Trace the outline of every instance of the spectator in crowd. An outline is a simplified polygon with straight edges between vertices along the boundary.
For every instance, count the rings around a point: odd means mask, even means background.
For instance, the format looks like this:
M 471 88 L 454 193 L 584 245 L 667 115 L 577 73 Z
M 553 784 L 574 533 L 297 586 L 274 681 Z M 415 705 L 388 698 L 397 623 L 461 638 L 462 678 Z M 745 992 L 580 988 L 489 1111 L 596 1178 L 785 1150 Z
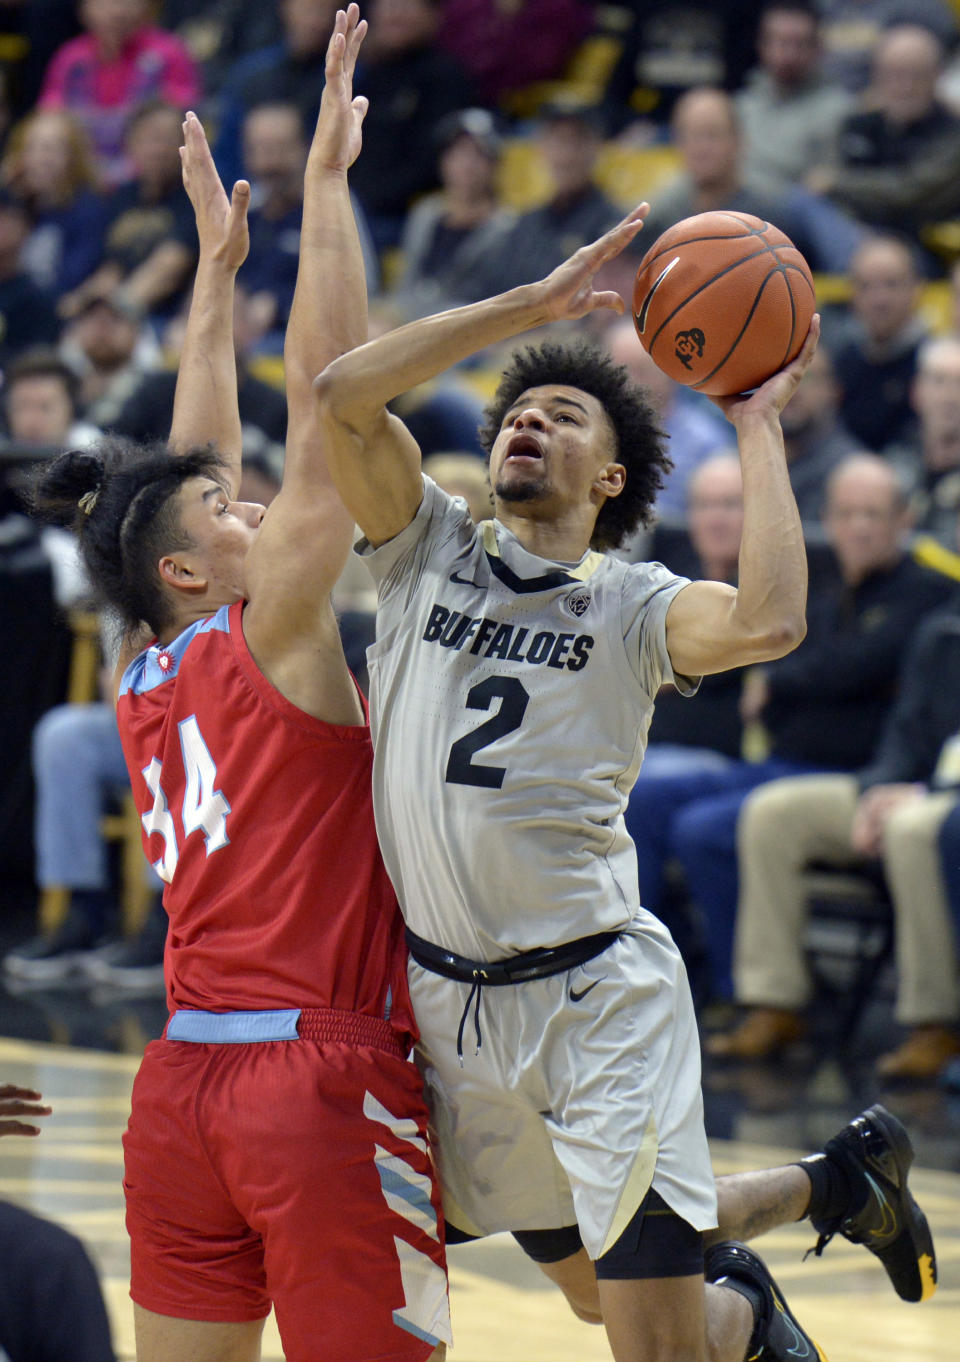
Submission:
M 942 45 L 930 30 L 915 23 L 896 26 L 883 33 L 875 51 L 870 107 L 849 114 L 840 127 L 833 153 L 807 176 L 807 186 L 817 193 L 828 195 L 833 202 L 873 229 L 899 232 L 916 240 L 925 225 L 954 217 L 960 212 L 960 117 L 945 106 L 937 97 L 937 84 L 945 65 Z
M 66 888 L 70 893 L 67 917 L 53 930 L 40 933 L 8 951 L 3 960 L 4 974 L 21 986 L 52 987 L 82 979 L 110 982 L 109 974 L 95 971 L 101 961 L 108 969 L 138 967 L 138 982 L 162 986 L 162 965 L 166 926 L 160 895 L 162 884 L 152 871 L 153 903 L 143 936 L 137 943 L 139 958 L 116 960 L 111 943 L 119 928 L 117 905 L 101 824 L 105 812 L 128 791 L 128 779 L 111 700 L 84 704 L 63 704 L 46 711 L 33 731 L 32 746 L 35 804 L 36 883 L 42 888 Z
M 820 70 L 821 47 L 819 15 L 810 0 L 768 0 L 761 13 L 757 46 L 758 64 L 749 72 L 743 87 L 734 95 L 743 144 L 743 168 L 746 179 L 766 180 L 784 192 L 801 181 L 814 166 L 822 165 L 832 151 L 839 124 L 852 107 L 852 97 L 838 85 L 825 79 Z
M 103 430 L 111 428 L 124 404 L 140 381 L 142 374 L 156 361 L 157 351 L 153 333 L 143 325 L 137 312 L 131 308 L 120 294 L 108 297 L 92 298 L 64 332 L 60 348 L 61 356 L 75 371 L 79 379 L 79 409 L 84 419 Z
M 854 774 L 820 775 L 774 781 L 748 797 L 737 829 L 740 881 L 735 953 L 736 996 L 746 1010 L 732 1030 L 709 1039 L 707 1049 L 719 1058 L 767 1059 L 807 1033 L 804 1009 L 812 993 L 803 950 L 805 913 L 804 870 L 812 862 L 843 868 L 863 868 L 881 860 L 895 915 L 897 978 L 896 1016 L 909 1030 L 905 1042 L 877 1061 L 877 1072 L 886 1079 L 932 1079 L 960 1050 L 960 992 L 957 981 L 957 949 L 938 851 L 938 834 L 956 805 L 960 773 L 960 603 L 957 599 L 924 619 L 906 650 L 899 696 L 868 763 Z
M 875 49 L 884 31 L 897 24 L 920 24 L 936 36 L 945 49 L 953 49 L 958 37 L 956 15 L 950 0 L 817 0 L 821 18 L 821 29 L 824 45 L 824 72 L 827 78 L 855 94 L 868 92 Z
M 63 45 L 53 56 L 45 76 L 38 107 L 68 109 L 80 119 L 91 137 L 98 164 L 106 184 L 116 186 L 132 178 L 135 170 L 124 138 L 127 121 L 135 108 L 149 98 L 167 101 L 179 111 L 197 104 L 200 93 L 199 73 L 181 40 L 153 25 L 151 0 L 79 0 L 79 14 L 86 32 Z
M 21 353 L 6 372 L 3 390 L 3 413 L 7 439 L 14 448 L 52 453 L 92 445 L 102 434 L 96 426 L 79 418 L 79 379 L 53 347 L 36 347 Z M 54 526 L 38 527 L 39 543 L 51 567 L 54 599 L 63 611 L 86 603 L 90 597 L 89 584 L 80 566 L 75 538 L 70 531 Z
M 161 0 L 160 21 L 163 27 L 177 34 L 202 66 L 205 108 L 220 108 L 219 101 L 225 80 L 243 58 L 255 53 L 261 53 L 278 43 L 282 38 L 281 5 L 277 0 L 270 4 L 253 5 L 247 0 L 205 0 L 199 5 L 196 0 Z M 318 0 L 310 0 L 302 7 L 314 11 L 319 7 Z M 332 27 L 331 17 L 328 33 Z
M 29 236 L 31 223 L 26 205 L 8 190 L 0 187 L 0 370 L 26 347 L 54 343 L 60 330 L 50 295 L 40 289 L 21 265 L 21 255 Z
M 218 169 L 225 183 L 232 183 L 242 175 L 251 173 L 245 165 L 243 147 L 243 128 L 247 115 L 256 107 L 267 104 L 292 103 L 300 111 L 302 128 L 315 126 L 323 86 L 325 53 L 337 7 L 336 0 L 278 0 L 276 8 L 282 30 L 276 40 L 258 49 L 254 47 L 231 68 L 224 82 L 215 156 Z
M 89 301 L 121 290 L 129 305 L 145 315 L 169 316 L 177 308 L 197 256 L 190 207 L 180 179 L 180 116 L 174 106 L 153 99 L 138 107 L 128 121 L 125 138 L 135 178 L 113 192 L 108 201 L 104 262 L 59 302 L 62 317 L 75 316 Z
M 644 4 L 630 3 L 632 26 L 623 42 L 621 56 L 609 80 L 604 105 L 614 130 L 632 138 L 648 136 L 651 123 L 661 128 L 668 126 L 679 98 L 696 87 L 712 86 L 730 91 L 739 88 L 754 58 L 758 0 L 652 0 Z
M 7 1202 L 0 1202 L 0 1250 L 5 1264 L 3 1288 L 0 1292 L 0 1354 L 9 1362 L 114 1362 L 108 1316 L 95 1269 L 81 1241 L 58 1225 Z M 37 1137 L 42 1131 L 33 1121 L 53 1113 L 38 1091 L 15 1084 L 1 1084 L 0 1089 L 0 1136 Z
M 796 391 L 780 416 L 790 479 L 807 538 L 817 540 L 822 537 L 822 521 L 826 483 L 831 471 L 844 459 L 861 448 L 839 419 L 841 393 L 829 351 L 821 344 Z
M 245 461 L 256 455 L 271 458 L 273 445 L 282 447 L 285 441 L 287 418 L 285 397 L 279 389 L 257 377 L 250 369 L 250 357 L 262 338 L 262 308 L 243 286 L 236 285 L 234 295 L 234 341 L 237 367 L 238 397 L 243 433 L 243 453 Z M 175 367 L 170 367 L 179 356 L 186 316 L 184 309 L 164 334 L 164 357 L 170 363 L 161 369 L 151 368 L 143 372 L 109 427 L 118 434 L 143 442 L 164 438 L 171 425 L 176 379 Z M 244 499 L 267 504 L 264 496 L 251 496 Z
M 738 114 L 733 96 L 717 88 L 699 87 L 680 97 L 671 120 L 671 137 L 681 156 L 682 170 L 657 195 L 636 250 L 645 251 L 660 234 L 675 223 L 693 214 L 725 209 L 747 213 L 772 222 L 787 233 L 815 270 L 844 271 L 863 231 L 828 204 L 800 191 L 782 193 L 768 181 L 747 177 L 742 160 L 743 146 Z
M 593 7 L 582 0 L 516 0 L 507 6 L 500 0 L 444 0 L 437 44 L 471 74 L 484 103 L 496 104 L 513 92 L 532 83 L 559 77 L 580 40 L 589 32 L 594 23 Z
M 472 82 L 467 72 L 435 44 L 442 10 L 441 0 L 371 0 L 367 14 L 371 28 L 355 78 L 356 91 L 371 101 L 364 125 L 364 151 L 352 173 L 352 189 L 363 208 L 377 249 L 398 244 L 406 214 L 414 197 L 437 187 L 436 160 L 432 139 L 433 130 L 443 115 L 476 103 Z
M 621 212 L 596 184 L 594 179 L 598 157 L 603 144 L 603 127 L 597 110 L 572 100 L 562 100 L 541 109 L 536 141 L 549 175 L 552 190 L 548 202 L 521 215 L 512 227 L 486 255 L 484 272 L 479 282 L 480 296 L 490 296 L 499 291 L 531 282 L 561 263 L 574 249 L 599 237 L 619 220 Z
M 496 171 L 500 145 L 492 115 L 486 110 L 473 107 L 444 116 L 434 133 L 441 189 L 418 200 L 406 218 L 400 243 L 403 271 L 392 299 L 407 318 L 418 317 L 480 299 L 486 258 L 515 221 L 515 214 L 500 206 L 497 198 Z
M 720 771 L 699 771 L 636 785 L 628 807 L 627 824 L 637 848 L 643 904 L 657 914 L 668 860 L 678 859 L 693 901 L 704 924 L 712 968 L 712 988 L 717 999 L 732 996 L 731 961 L 737 895 L 735 827 L 741 805 L 748 792 L 773 779 L 816 771 L 853 771 L 869 758 L 892 700 L 904 642 L 925 611 L 942 602 L 952 589 L 946 579 L 916 565 L 904 550 L 908 520 L 906 496 L 893 468 L 875 456 L 857 455 L 840 464 L 828 478 L 825 527 L 837 561 L 837 573 L 812 589 L 807 608 L 807 637 L 792 654 L 747 674 L 740 711 L 745 722 L 761 721 L 769 737 L 769 755 L 762 761 L 740 761 Z
M 736 585 L 743 518 L 742 477 L 737 453 L 732 449 L 710 455 L 692 471 L 686 488 L 686 528 L 662 522 L 655 527 L 649 549 L 649 557 L 694 580 L 713 580 Z M 743 680 L 742 668 L 703 677 L 694 703 L 689 705 L 673 686 L 663 686 L 658 694 L 638 782 L 697 769 L 722 769 L 741 756 L 743 728 L 738 704 Z
M 732 448 L 731 428 L 710 403 L 695 395 L 688 393 L 656 365 L 639 342 L 633 320 L 627 317 L 616 321 L 605 333 L 604 340 L 613 360 L 626 368 L 633 381 L 644 387 L 669 439 L 669 453 L 673 468 L 666 476 L 656 499 L 655 510 L 658 520 L 683 520 L 688 507 L 690 478 L 702 463 L 720 450 Z
M 913 421 L 910 393 L 920 346 L 928 331 L 919 309 L 921 278 L 914 250 L 908 242 L 894 236 L 879 236 L 867 240 L 855 251 L 850 268 L 851 295 L 850 312 L 838 334 L 825 333 L 842 393 L 839 414 L 843 424 L 864 448 L 877 452 L 902 439 Z
M 247 113 L 243 129 L 244 161 L 251 181 L 250 251 L 242 269 L 241 282 L 262 312 L 262 331 L 274 334 L 279 348 L 292 301 L 296 277 L 303 204 L 303 175 L 307 154 L 307 139 L 298 109 L 287 102 L 258 106 Z
M 11 132 L 2 164 L 2 181 L 27 204 L 33 225 L 21 257 L 24 267 L 39 286 L 56 297 L 80 284 L 100 264 L 105 224 L 105 206 L 97 191 L 98 181 L 87 134 L 76 118 L 65 111 L 34 111 Z
M 101 437 L 102 433 L 93 423 L 79 419 L 80 381 L 75 371 L 64 361 L 54 347 L 35 347 L 20 354 L 4 374 L 3 407 L 7 436 L 14 443 L 39 449 L 57 450 L 85 447 Z
M 956 525 L 960 502 L 960 336 L 947 335 L 926 339 L 918 350 L 916 373 L 911 386 L 910 399 L 916 418 L 915 427 L 902 442 L 888 446 L 884 454 L 900 467 L 911 488 L 916 528 L 920 534 L 931 536 L 949 550 L 957 547 Z

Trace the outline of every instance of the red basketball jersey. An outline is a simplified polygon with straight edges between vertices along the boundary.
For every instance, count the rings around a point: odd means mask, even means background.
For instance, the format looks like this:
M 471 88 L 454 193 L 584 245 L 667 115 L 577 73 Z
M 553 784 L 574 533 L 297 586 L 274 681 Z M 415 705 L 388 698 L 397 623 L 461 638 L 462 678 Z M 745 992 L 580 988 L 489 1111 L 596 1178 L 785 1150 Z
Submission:
M 169 1007 L 223 1011 L 303 1007 L 335 1008 L 389 1017 L 398 1030 L 413 1034 L 401 917 L 377 847 L 371 796 L 372 748 L 368 726 L 334 726 L 307 715 L 283 697 L 258 670 L 243 638 L 241 601 L 186 629 L 174 642 L 149 647 L 126 669 L 119 692 L 118 724 L 136 802 L 141 811 L 147 856 L 167 883 L 163 899 L 171 922 L 165 959 Z

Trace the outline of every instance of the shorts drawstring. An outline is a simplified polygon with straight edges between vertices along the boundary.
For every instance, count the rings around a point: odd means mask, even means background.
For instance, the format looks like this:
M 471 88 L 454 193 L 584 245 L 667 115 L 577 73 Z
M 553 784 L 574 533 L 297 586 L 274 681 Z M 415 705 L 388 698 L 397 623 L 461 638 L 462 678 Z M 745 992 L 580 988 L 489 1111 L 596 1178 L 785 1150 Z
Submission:
M 468 994 L 459 1025 L 457 1037 L 457 1054 L 461 1069 L 464 1063 L 462 1044 L 465 1026 L 471 1003 L 474 1002 L 474 1022 L 476 1038 L 475 1054 L 478 1054 L 482 1044 L 482 1038 L 480 1026 L 480 1010 L 483 984 L 487 980 L 488 976 L 485 970 L 477 968 L 473 972 L 471 988 Z

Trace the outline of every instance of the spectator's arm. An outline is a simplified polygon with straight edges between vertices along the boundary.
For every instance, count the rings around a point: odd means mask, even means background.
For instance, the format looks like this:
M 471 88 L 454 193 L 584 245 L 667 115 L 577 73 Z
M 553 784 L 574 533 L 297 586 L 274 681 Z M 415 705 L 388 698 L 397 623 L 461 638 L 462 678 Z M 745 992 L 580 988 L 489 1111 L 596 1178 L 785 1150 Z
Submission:
M 829 195 L 835 202 L 868 221 L 895 221 L 905 214 L 913 216 L 921 205 L 925 219 L 932 221 L 939 217 L 955 216 L 960 206 L 960 129 L 936 139 L 923 154 L 915 155 L 906 163 L 883 167 L 842 164 L 835 168 Z
M 144 261 L 123 280 L 121 287 L 123 295 L 142 312 L 147 313 L 180 289 L 185 283 L 196 257 L 183 243 L 171 240 L 166 240 L 157 245 Z

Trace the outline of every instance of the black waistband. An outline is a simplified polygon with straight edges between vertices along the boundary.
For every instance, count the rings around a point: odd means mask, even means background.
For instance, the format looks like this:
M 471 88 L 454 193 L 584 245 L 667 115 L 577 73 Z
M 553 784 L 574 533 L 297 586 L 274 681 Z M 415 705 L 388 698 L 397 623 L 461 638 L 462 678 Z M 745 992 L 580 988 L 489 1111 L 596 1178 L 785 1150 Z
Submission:
M 615 942 L 622 933 L 610 931 L 584 937 L 552 947 L 531 949 L 493 962 L 470 960 L 424 940 L 407 928 L 406 939 L 409 951 L 414 960 L 424 968 L 448 978 L 467 983 L 481 982 L 485 986 L 499 986 L 512 985 L 565 972 L 593 958 Z

